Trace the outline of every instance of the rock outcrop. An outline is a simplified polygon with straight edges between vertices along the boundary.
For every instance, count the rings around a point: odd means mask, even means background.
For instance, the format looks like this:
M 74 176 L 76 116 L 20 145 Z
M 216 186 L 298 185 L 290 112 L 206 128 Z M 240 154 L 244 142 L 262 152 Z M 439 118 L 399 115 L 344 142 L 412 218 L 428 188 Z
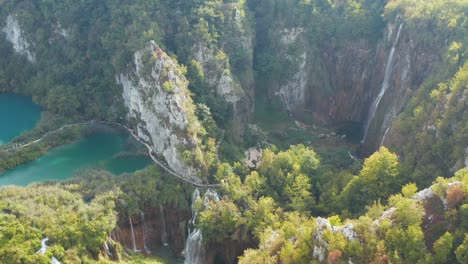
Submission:
M 223 4 L 223 8 L 225 17 L 225 23 L 228 29 L 224 32 L 225 36 L 221 37 L 218 44 L 214 46 L 204 42 L 200 42 L 194 45 L 192 51 L 192 58 L 201 65 L 204 73 L 206 83 L 214 95 L 221 98 L 232 107 L 232 116 L 226 118 L 231 118 L 233 122 L 229 128 L 229 132 L 236 137 L 240 136 L 244 133 L 245 125 L 250 121 L 254 107 L 254 84 L 253 61 L 253 45 L 254 37 L 245 13 L 246 13 L 245 7 L 239 3 L 232 3 L 228 4 Z M 233 53 L 240 51 L 245 55 L 245 63 L 240 71 L 235 71 L 231 60 Z
M 132 226 L 130 226 L 130 221 L 122 213 L 118 223 L 118 228 L 112 232 L 111 236 L 113 240 L 117 241 L 124 247 L 133 251 L 133 238 L 134 236 L 135 247 L 137 251 L 146 254 L 157 252 L 162 247 L 169 247 L 176 257 L 180 258 L 184 248 L 186 236 L 186 231 L 190 214 L 189 210 L 183 210 L 173 207 L 164 207 L 164 214 L 162 214 L 160 209 L 156 207 L 154 208 L 146 208 L 140 213 L 132 217 Z M 167 235 L 167 245 L 164 244 L 163 235 Z M 132 234 L 133 227 L 133 236 Z
M 201 130 L 201 126 L 195 114 L 195 108 L 187 87 L 188 83 L 183 74 L 181 67 L 152 41 L 143 49 L 134 53 L 134 62 L 135 68 L 132 72 L 120 73 L 116 80 L 122 85 L 124 102 L 128 110 L 127 119 L 140 138 L 151 146 L 155 154 L 162 158 L 173 171 L 186 177 L 196 179 L 197 174 L 195 164 L 189 164 L 182 159 L 182 152 L 187 151 L 194 155 L 202 155 L 199 146 L 199 134 Z
M 21 28 L 18 19 L 13 15 L 8 15 L 6 20 L 6 24 L 2 31 L 5 35 L 6 39 L 11 43 L 15 52 L 21 55 L 26 56 L 30 63 L 34 63 L 36 59 L 35 58 L 35 54 L 30 50 L 31 44 L 27 41 Z

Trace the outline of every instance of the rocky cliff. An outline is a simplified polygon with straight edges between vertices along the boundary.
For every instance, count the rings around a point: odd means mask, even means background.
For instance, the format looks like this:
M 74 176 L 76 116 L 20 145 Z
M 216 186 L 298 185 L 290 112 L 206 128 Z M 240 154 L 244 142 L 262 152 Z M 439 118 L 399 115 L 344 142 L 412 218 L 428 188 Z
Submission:
M 123 88 L 124 103 L 128 110 L 127 118 L 139 137 L 150 145 L 156 155 L 164 159 L 168 166 L 176 172 L 188 178 L 196 178 L 197 172 L 193 164 L 189 164 L 182 159 L 182 153 L 188 151 L 194 155 L 201 155 L 199 137 L 202 128 L 195 114 L 195 108 L 187 87 L 188 83 L 183 74 L 181 67 L 171 58 L 158 47 L 154 42 L 150 42 L 145 48 L 134 54 L 134 68 L 132 72 L 120 73 L 117 77 L 117 81 Z
M 160 251 L 162 247 L 168 247 L 177 258 L 182 258 L 185 243 L 188 221 L 190 218 L 190 212 L 173 207 L 156 207 L 154 208 L 146 208 L 138 214 L 135 215 L 130 218 L 125 217 L 125 213 L 120 215 L 118 223 L 118 228 L 112 232 L 111 237 L 113 240 L 118 242 L 125 248 L 131 250 L 135 250 L 144 254 L 149 254 Z
M 210 44 L 205 41 L 200 41 L 194 44 L 191 53 L 191 58 L 200 64 L 202 68 L 205 82 L 208 87 L 210 93 L 219 98 L 232 108 L 232 116 L 224 118 L 231 118 L 233 121 L 229 127 L 229 133 L 233 135 L 239 140 L 245 129 L 245 126 L 251 119 L 254 107 L 253 97 L 254 91 L 253 54 L 254 37 L 251 22 L 248 18 L 248 10 L 243 1 L 239 1 L 232 3 L 226 3 L 221 6 L 222 13 L 224 16 L 224 22 L 217 45 Z
M 5 34 L 6 39 L 11 43 L 15 52 L 21 55 L 26 56 L 30 63 L 34 63 L 36 59 L 34 53 L 30 49 L 30 43 L 26 39 L 17 19 L 14 15 L 8 15 L 5 26 L 2 30 Z

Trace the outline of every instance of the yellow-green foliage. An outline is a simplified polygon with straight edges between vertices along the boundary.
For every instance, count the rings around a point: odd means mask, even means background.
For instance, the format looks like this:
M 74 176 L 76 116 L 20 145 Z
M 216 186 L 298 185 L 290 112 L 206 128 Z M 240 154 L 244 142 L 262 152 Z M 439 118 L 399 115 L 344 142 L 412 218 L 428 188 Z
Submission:
M 90 201 L 86 203 L 80 194 L 75 191 L 76 186 L 43 185 L 25 188 L 19 187 L 4 187 L 0 189 L 0 212 L 2 235 L 0 241 L 0 258 L 7 263 L 34 263 L 40 259 L 49 261 L 52 255 L 64 261 L 83 258 L 94 258 L 98 256 L 101 247 L 106 240 L 109 233 L 116 225 L 117 214 L 114 201 L 117 194 L 113 192 L 109 192 L 100 194 Z M 48 237 L 50 247 L 45 257 L 34 254 L 40 247 L 40 242 L 43 237 Z

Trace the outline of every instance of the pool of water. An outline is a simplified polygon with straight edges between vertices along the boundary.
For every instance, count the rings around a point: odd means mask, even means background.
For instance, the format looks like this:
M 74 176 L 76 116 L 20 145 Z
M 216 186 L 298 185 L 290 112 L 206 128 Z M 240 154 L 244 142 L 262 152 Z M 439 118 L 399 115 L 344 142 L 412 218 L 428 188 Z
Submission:
M 83 169 L 90 168 L 95 168 L 106 169 L 116 175 L 124 173 L 131 173 L 137 170 L 142 169 L 152 163 L 151 159 L 125 152 L 125 147 L 129 136 L 124 134 L 104 132 L 99 132 L 70 144 L 59 147 L 53 150 L 41 157 L 29 163 L 19 166 L 12 170 L 0 174 L 0 185 L 11 185 L 9 184 L 24 186 L 35 182 L 54 181 L 64 180 L 72 177 L 78 172 Z
M 41 108 L 32 101 L 31 98 L 10 93 L 0 93 L 0 145 L 7 143 L 20 134 L 33 128 L 41 117 Z

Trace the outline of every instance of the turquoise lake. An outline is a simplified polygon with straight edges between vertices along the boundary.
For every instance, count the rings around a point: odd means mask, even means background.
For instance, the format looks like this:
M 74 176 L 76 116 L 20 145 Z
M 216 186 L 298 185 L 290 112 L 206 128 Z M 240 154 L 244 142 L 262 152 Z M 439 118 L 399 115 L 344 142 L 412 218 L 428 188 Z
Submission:
M 138 156 L 126 150 L 129 146 L 129 134 L 105 132 L 98 132 L 73 143 L 58 147 L 39 158 L 35 160 L 17 167 L 0 175 L 0 185 L 17 185 L 24 186 L 32 183 L 57 180 L 58 181 L 67 179 L 74 176 L 78 172 L 83 169 L 90 168 L 106 169 L 116 175 L 124 173 L 131 173 L 144 168 L 152 163 L 150 158 L 143 156 Z M 13 96 L 9 94 L 0 94 L 0 124 L 1 138 L 4 138 L 5 143 L 27 130 L 33 128 L 40 115 L 40 108 L 34 105 L 31 100 L 23 97 Z M 29 123 L 21 121 L 21 126 L 15 123 L 23 118 L 29 120 Z M 9 110 L 9 115 L 3 112 Z M 3 102 L 9 106 L 6 108 Z M 13 126 L 15 129 L 9 129 Z M 18 111 L 11 111 L 15 109 Z
M 31 98 L 8 93 L 4 94 L 0 94 L 0 145 L 4 144 L 10 141 L 15 137 L 28 130 L 33 129 L 40 118 L 41 114 L 41 110 L 40 107 L 32 102 Z

